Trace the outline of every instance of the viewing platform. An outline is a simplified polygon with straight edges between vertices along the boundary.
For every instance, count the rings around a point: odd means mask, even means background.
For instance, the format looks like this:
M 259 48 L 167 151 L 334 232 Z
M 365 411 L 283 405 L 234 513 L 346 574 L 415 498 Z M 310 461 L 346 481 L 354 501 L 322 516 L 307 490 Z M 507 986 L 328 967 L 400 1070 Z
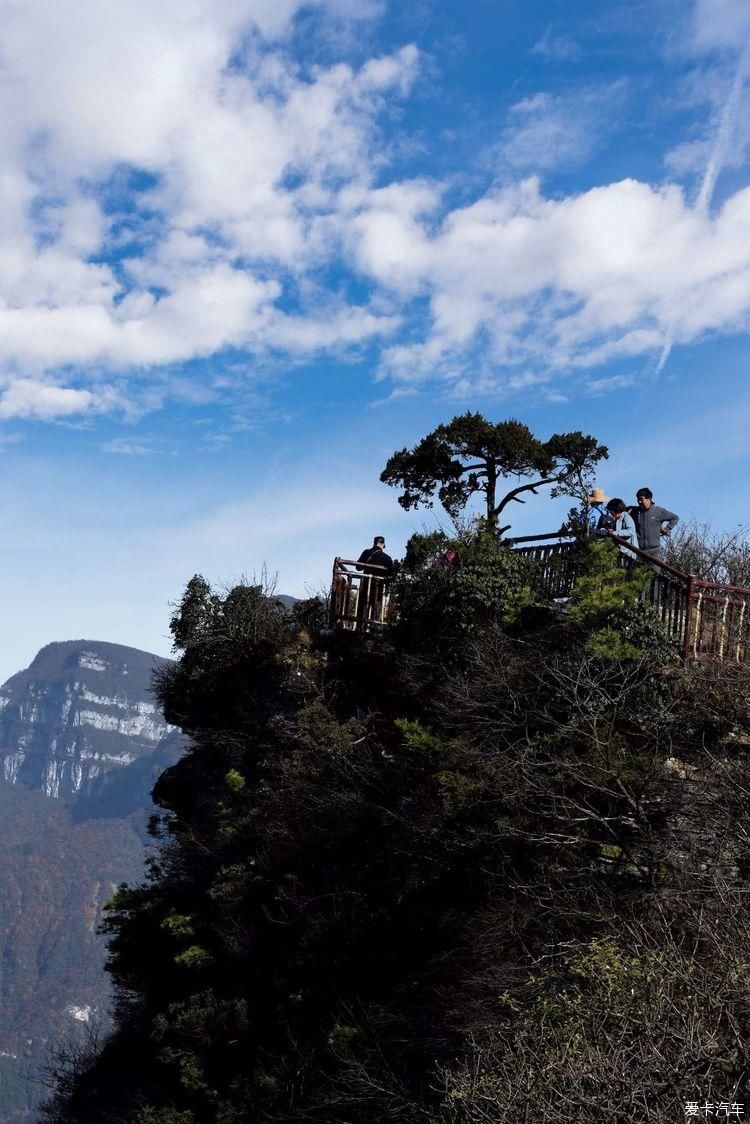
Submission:
M 351 631 L 365 632 L 387 623 L 395 618 L 395 599 L 392 592 L 392 584 L 385 567 L 344 559 L 338 557 L 334 559 L 330 601 L 330 624 L 332 628 L 340 628 Z
M 706 581 L 654 558 L 625 542 L 633 557 L 621 553 L 619 562 L 625 569 L 646 568 L 651 576 L 643 598 L 653 607 L 685 664 L 698 660 L 714 660 L 742 664 L 750 662 L 750 588 Z M 360 632 L 376 629 L 396 619 L 397 607 L 391 579 L 384 568 L 337 557 L 334 561 L 330 602 L 330 627 Z M 506 539 L 511 549 L 528 560 L 528 583 L 539 597 L 562 604 L 571 596 L 576 579 L 584 572 L 585 557 L 580 540 L 560 532 Z

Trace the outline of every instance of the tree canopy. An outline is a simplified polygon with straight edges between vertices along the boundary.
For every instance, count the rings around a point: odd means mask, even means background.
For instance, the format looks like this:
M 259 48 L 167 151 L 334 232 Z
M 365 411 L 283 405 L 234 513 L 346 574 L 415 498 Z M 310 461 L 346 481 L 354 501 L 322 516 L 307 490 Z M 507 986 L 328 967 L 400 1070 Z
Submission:
M 592 482 L 596 465 L 608 456 L 608 450 L 594 438 L 579 431 L 555 434 L 545 441 L 538 439 L 525 424 L 513 419 L 494 423 L 477 413 L 467 412 L 436 428 L 410 449 L 404 448 L 390 457 L 381 475 L 381 482 L 403 489 L 397 501 L 407 510 L 421 506 L 431 507 L 436 497 L 451 517 L 459 516 L 473 495 L 484 496 L 486 526 L 502 535 L 511 525 L 499 526 L 501 515 L 511 502 L 524 502 L 524 493 L 536 493 L 540 487 L 551 486 L 554 494 L 569 494 L 583 498 Z M 523 480 L 498 497 L 499 482 L 515 477 Z

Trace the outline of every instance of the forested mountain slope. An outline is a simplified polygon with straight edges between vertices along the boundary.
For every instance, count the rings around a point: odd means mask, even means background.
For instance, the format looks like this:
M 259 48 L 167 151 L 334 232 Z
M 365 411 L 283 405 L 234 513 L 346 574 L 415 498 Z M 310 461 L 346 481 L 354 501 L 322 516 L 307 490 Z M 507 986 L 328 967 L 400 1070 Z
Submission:
M 747 1104 L 750 1037 L 750 762 L 750 677 L 745 667 L 681 667 L 652 610 L 638 599 L 643 580 L 620 569 L 612 543 L 588 543 L 586 568 L 564 608 L 533 597 L 525 562 L 480 529 L 449 542 L 441 535 L 413 538 L 398 580 L 399 622 L 378 634 L 326 633 L 322 605 L 302 604 L 290 615 L 254 587 L 240 586 L 221 596 L 194 578 L 171 625 L 181 659 L 158 677 L 166 719 L 191 735 L 190 750 L 160 777 L 153 794 L 163 812 L 161 852 L 145 884 L 119 892 L 109 913 L 111 972 L 122 990 L 115 1034 L 82 1070 L 65 1073 L 44 1118 L 59 1124 L 239 1124 L 244 1121 L 438 1124 L 675 1122 L 690 1103 Z M 438 564 L 450 547 L 453 564 Z
M 104 971 L 105 945 L 97 930 L 104 906 L 118 884 L 142 876 L 147 819 L 153 807 L 149 793 L 158 774 L 178 759 L 183 747 L 183 737 L 164 720 L 151 689 L 152 674 L 166 662 L 141 650 L 95 641 L 69 641 L 45 646 L 27 669 L 14 676 L 0 688 L 0 846 L 0 1120 L 35 1117 L 34 1106 L 44 1092 L 36 1079 L 50 1052 L 63 1042 L 83 1041 L 92 1027 L 107 1024 L 112 984 Z
M 96 932 L 103 906 L 121 881 L 139 878 L 143 867 L 143 846 L 140 836 L 126 820 L 94 820 L 73 824 L 68 806 L 39 793 L 0 783 L 0 1059 L 0 1119 L 13 1119 L 36 1103 L 44 1090 L 28 1079 L 46 1059 L 49 1048 L 58 1042 L 84 1039 L 87 1028 L 104 1021 L 110 1004 L 110 983 L 103 969 L 106 948 Z

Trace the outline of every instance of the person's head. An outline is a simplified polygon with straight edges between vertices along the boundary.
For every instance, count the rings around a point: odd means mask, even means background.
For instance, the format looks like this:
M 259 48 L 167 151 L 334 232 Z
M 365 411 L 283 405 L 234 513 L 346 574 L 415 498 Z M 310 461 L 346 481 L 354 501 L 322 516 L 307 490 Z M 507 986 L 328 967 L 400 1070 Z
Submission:
M 373 541 L 373 546 L 375 549 L 379 549 L 383 550 L 385 547 L 385 538 L 381 536 L 376 536 Z
M 627 506 L 621 498 L 613 498 L 608 502 L 607 507 L 608 512 L 616 519 L 619 519 L 624 514 L 627 509 Z
M 636 493 L 636 499 L 639 507 L 643 510 L 648 510 L 652 506 L 653 498 L 652 491 L 648 488 L 641 488 Z
M 607 502 L 607 498 L 603 489 L 599 488 L 594 488 L 591 493 L 586 499 L 590 507 L 598 507 Z

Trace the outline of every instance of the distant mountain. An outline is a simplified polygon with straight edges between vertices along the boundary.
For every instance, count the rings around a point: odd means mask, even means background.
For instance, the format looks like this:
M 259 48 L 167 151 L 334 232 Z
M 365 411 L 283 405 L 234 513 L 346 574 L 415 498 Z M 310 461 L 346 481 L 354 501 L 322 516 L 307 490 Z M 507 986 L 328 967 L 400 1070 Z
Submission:
M 296 602 L 300 600 L 299 598 L 289 595 L 280 594 L 278 595 L 274 595 L 274 599 L 282 604 L 286 610 L 290 610 Z
M 164 660 L 137 649 L 95 641 L 68 641 L 44 646 L 27 669 L 16 674 L 0 688 L 0 767 L 5 781 L 67 799 L 93 793 L 107 774 L 153 756 L 162 740 L 170 737 L 174 731 L 163 719 L 150 689 L 153 672 Z
M 150 791 L 158 774 L 177 760 L 183 748 L 183 736 L 164 721 L 151 690 L 152 671 L 166 662 L 146 651 L 84 639 L 50 644 L 41 650 L 31 664 L 0 687 L 0 841 L 0 1123 L 35 1120 L 35 1106 L 45 1091 L 35 1080 L 54 1044 L 83 1039 L 92 1025 L 107 1025 L 110 980 L 104 971 L 105 945 L 97 931 L 104 905 L 120 881 L 136 882 L 143 872 L 145 822 L 152 807 Z

